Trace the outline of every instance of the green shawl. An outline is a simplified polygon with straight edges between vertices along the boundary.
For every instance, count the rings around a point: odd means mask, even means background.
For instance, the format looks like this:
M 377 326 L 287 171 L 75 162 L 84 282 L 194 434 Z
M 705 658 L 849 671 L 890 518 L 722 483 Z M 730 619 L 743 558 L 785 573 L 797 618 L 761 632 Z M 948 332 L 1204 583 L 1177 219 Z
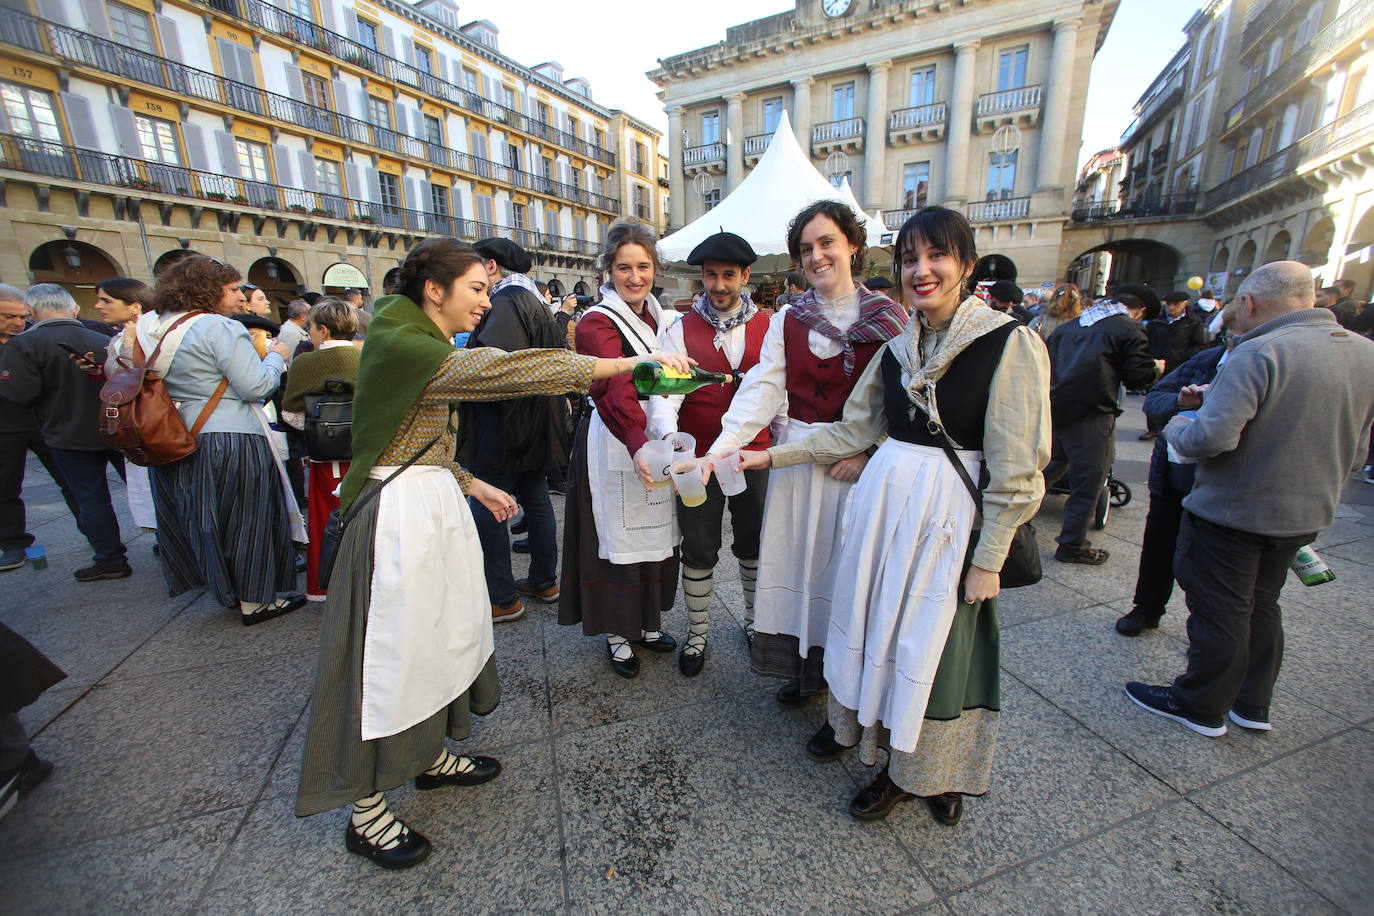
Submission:
M 453 344 L 413 301 L 404 296 L 394 295 L 378 299 L 362 352 L 355 391 L 352 430 L 353 459 L 341 487 L 341 508 L 346 512 L 359 493 L 372 468 L 399 431 L 402 422 L 446 358 L 455 351 Z

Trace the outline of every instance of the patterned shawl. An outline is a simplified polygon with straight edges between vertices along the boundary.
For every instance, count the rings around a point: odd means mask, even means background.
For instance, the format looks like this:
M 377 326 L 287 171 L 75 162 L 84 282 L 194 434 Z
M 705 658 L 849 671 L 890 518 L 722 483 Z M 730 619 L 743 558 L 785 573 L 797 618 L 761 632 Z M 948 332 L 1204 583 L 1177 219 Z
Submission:
M 843 370 L 846 377 L 852 376 L 855 363 L 854 343 L 887 341 L 900 333 L 908 318 L 903 308 L 887 297 L 871 291 L 861 285 L 857 287 L 859 314 L 854 323 L 843 332 L 836 328 L 824 314 L 814 289 L 808 290 L 790 308 L 789 313 L 804 325 L 843 346 Z
M 721 350 L 724 344 L 725 334 L 734 328 L 747 322 L 757 313 L 758 309 L 747 292 L 741 291 L 739 308 L 730 317 L 722 318 L 719 312 L 712 306 L 706 293 L 700 294 L 693 305 L 693 310 L 716 330 L 713 342 L 716 350 Z
M 936 332 L 927 329 L 918 310 L 914 310 L 901 335 L 891 341 L 890 349 L 902 368 L 902 382 L 912 403 L 925 412 L 932 422 L 943 429 L 936 400 L 936 385 L 955 357 L 980 337 L 1007 323 L 1014 323 L 1017 319 L 989 307 L 977 296 L 969 296 L 961 302 L 952 318 L 943 344 L 927 363 L 922 362 L 921 343 L 924 334 Z

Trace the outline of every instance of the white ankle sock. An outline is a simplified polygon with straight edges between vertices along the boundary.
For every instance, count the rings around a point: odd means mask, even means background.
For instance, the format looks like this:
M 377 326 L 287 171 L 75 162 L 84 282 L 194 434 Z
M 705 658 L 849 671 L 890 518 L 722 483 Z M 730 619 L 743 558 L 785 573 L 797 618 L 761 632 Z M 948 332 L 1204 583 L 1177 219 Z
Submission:
M 705 650 L 709 625 L 709 607 L 713 590 L 713 570 L 695 568 L 684 566 L 682 570 L 682 582 L 685 601 L 689 619 L 689 636 L 682 653 L 689 655 L 701 655 Z
M 612 635 L 608 635 L 607 640 L 612 652 L 612 656 L 616 661 L 625 662 L 633 658 L 634 654 L 628 641 L 623 637 Z
M 390 849 L 399 844 L 408 832 L 404 824 L 391 814 L 381 793 L 376 793 L 354 802 L 351 818 L 351 822 L 356 832 L 371 845 L 380 849 Z

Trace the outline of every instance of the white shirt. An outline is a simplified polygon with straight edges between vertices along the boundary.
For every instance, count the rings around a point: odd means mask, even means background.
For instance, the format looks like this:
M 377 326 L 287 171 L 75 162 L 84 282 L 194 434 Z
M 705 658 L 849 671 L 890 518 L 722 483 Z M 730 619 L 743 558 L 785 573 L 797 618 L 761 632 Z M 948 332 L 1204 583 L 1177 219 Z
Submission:
M 787 408 L 786 377 L 786 350 L 784 336 L 785 313 L 779 312 L 772 317 L 761 351 L 759 363 L 745 375 L 722 422 L 722 433 L 707 453 L 720 455 L 738 449 L 751 441 L 781 413 L 785 415 Z M 844 331 L 856 321 L 859 315 L 859 295 L 857 290 L 836 300 L 828 300 L 816 294 L 822 312 L 837 329 Z M 843 353 L 843 345 L 814 330 L 808 330 L 808 350 L 819 360 L 832 358 Z

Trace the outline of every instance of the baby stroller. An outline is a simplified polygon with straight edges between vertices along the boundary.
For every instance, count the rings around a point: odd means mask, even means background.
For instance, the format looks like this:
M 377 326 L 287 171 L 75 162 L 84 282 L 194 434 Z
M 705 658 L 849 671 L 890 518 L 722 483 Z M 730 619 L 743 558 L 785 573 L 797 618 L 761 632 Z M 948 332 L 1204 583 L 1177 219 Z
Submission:
M 1128 485 L 1113 476 L 1110 471 L 1095 508 L 1092 523 L 1093 530 L 1104 530 L 1112 507 L 1122 508 L 1132 500 L 1132 493 Z M 1050 493 L 1064 495 L 1070 492 L 1066 474 L 1048 489 Z

